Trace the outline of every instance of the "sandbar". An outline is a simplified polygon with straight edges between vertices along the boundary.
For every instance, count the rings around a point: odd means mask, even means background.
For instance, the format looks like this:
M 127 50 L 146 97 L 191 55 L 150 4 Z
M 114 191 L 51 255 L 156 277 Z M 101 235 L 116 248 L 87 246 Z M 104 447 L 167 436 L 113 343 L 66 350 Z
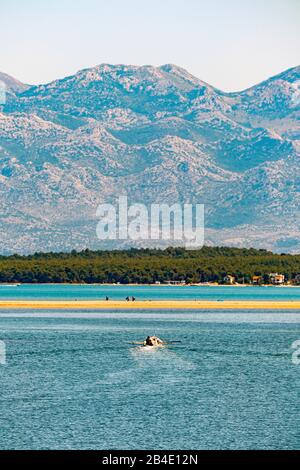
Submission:
M 226 300 L 222 301 L 210 300 L 139 300 L 134 301 L 116 300 L 57 300 L 0 300 L 0 309 L 52 309 L 56 310 L 63 309 L 112 310 L 130 310 L 167 309 L 175 310 L 179 309 L 186 310 L 205 310 L 209 309 L 216 310 L 250 310 L 254 309 L 265 310 L 288 310 L 292 309 L 295 310 L 300 309 L 300 301 L 296 301 L 240 300 Z

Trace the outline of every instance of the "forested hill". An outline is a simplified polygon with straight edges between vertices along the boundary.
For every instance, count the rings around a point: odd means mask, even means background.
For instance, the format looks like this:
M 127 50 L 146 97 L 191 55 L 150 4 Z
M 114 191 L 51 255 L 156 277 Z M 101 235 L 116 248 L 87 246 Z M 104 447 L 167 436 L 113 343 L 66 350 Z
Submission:
M 226 274 L 234 275 L 238 282 L 250 282 L 253 275 L 262 275 L 263 282 L 268 282 L 268 273 L 275 272 L 284 274 L 287 280 L 293 279 L 300 271 L 300 255 L 274 254 L 265 250 L 245 249 L 222 247 L 204 247 L 200 250 L 192 251 L 181 248 L 169 248 L 165 250 L 141 249 L 133 249 L 126 251 L 94 251 L 86 250 L 79 252 L 73 251 L 69 253 L 38 253 L 28 256 L 13 255 L 8 257 L 0 255 L 0 282 L 5 283 L 21 282 L 26 283 L 137 283 L 148 283 L 184 280 L 189 283 L 214 281 L 221 282 Z

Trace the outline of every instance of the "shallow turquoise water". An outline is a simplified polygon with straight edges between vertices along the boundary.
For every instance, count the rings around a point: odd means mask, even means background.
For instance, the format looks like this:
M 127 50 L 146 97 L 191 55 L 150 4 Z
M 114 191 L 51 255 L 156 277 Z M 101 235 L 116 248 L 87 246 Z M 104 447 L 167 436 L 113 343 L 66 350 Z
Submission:
M 40 285 L 26 284 L 15 286 L 0 285 L 0 299 L 74 299 L 104 299 L 106 295 L 113 299 L 124 299 L 128 296 L 135 296 L 138 300 L 149 299 L 165 299 L 230 300 L 245 300 L 249 299 L 260 300 L 300 300 L 300 287 L 286 288 L 288 287 L 270 287 L 248 286 L 242 287 L 220 286 L 143 286 L 115 285 L 70 285 L 58 284 L 54 285 L 44 284 Z
M 133 449 L 300 449 L 300 366 L 293 365 L 291 344 L 300 337 L 300 312 L 213 312 L 137 311 L 115 312 L 55 312 L 1 311 L 0 316 L 0 339 L 6 342 L 7 364 L 0 366 L 0 449 Z M 146 350 L 127 343 L 145 338 L 149 334 L 156 334 L 165 339 L 182 339 L 182 343 L 158 350 Z

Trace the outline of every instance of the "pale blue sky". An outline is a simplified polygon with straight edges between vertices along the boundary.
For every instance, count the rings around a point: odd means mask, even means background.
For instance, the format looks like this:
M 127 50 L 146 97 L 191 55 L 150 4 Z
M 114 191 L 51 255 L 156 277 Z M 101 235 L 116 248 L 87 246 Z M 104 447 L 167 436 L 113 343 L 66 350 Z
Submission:
M 89 67 L 100 63 L 153 64 L 176 63 L 202 79 L 224 90 L 240 90 L 293 66 L 300 65 L 300 0 L 84 0 L 0 0 L 0 71 L 8 73 L 27 83 L 43 83 L 75 73 L 79 69 Z

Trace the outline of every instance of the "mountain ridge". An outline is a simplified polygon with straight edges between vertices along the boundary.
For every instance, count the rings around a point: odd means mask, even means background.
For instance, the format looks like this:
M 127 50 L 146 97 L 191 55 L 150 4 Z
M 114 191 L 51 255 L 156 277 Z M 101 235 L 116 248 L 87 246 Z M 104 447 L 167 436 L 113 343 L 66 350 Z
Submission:
M 101 202 L 115 200 L 118 194 L 126 192 L 132 202 L 197 202 L 206 204 L 206 243 L 266 248 L 277 251 L 286 248 L 293 252 L 300 249 L 300 231 L 296 225 L 300 188 L 299 152 L 300 148 L 300 67 L 294 67 L 242 92 L 223 92 L 198 79 L 173 63 L 157 67 L 101 64 L 47 84 L 16 89 L 14 78 L 10 82 L 15 89 L 8 93 L 6 105 L 0 107 L 0 153 L 1 235 L 5 253 L 34 251 L 40 249 L 58 250 L 102 247 L 95 234 L 97 205 Z

